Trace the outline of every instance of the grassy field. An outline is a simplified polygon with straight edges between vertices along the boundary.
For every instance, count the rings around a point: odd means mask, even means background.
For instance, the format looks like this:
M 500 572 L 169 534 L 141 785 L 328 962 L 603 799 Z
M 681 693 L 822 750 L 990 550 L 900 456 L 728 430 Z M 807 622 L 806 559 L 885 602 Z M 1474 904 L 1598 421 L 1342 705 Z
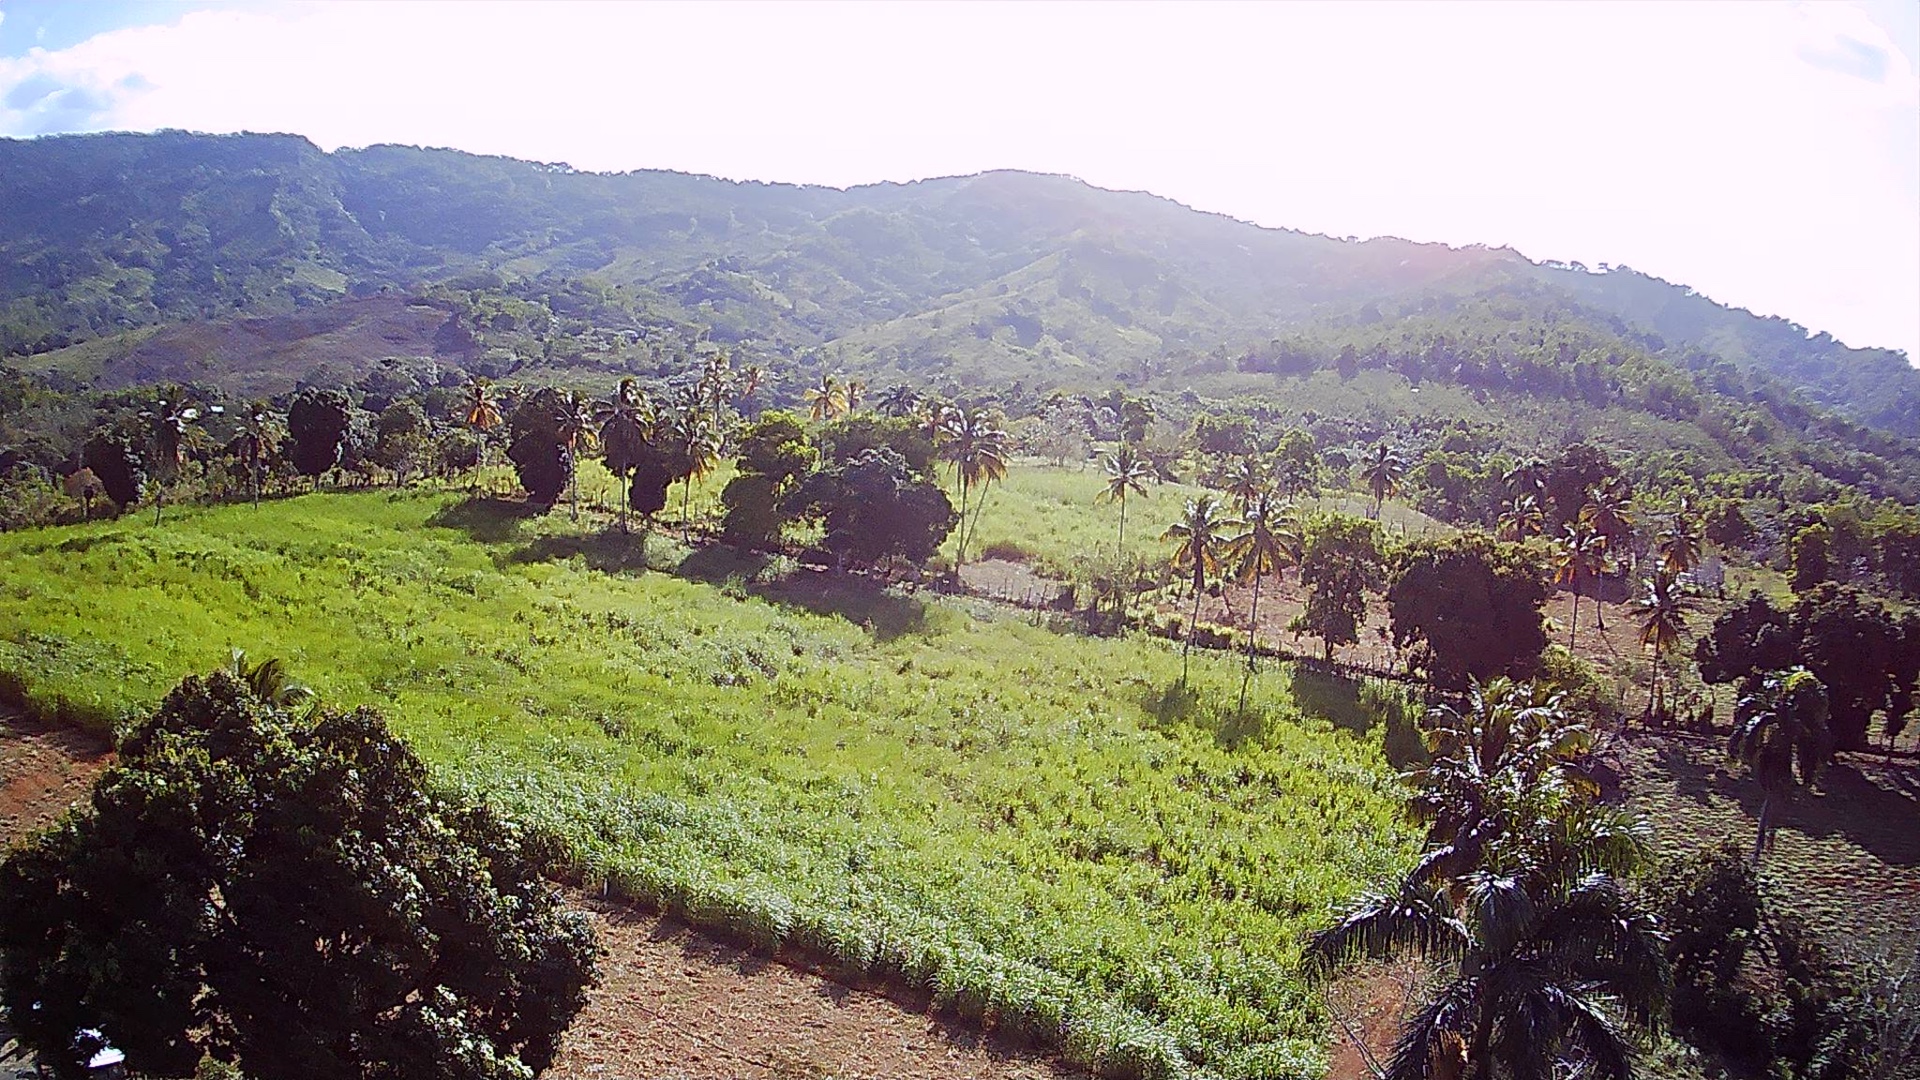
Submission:
M 1291 969 L 1303 934 L 1361 885 L 1401 867 L 1413 852 L 1380 737 L 1404 712 L 1390 692 L 1271 669 L 1258 680 L 1247 716 L 1234 714 L 1240 669 L 1231 657 L 1196 656 L 1190 689 L 1180 689 L 1178 651 L 1150 639 L 1099 640 L 1054 633 L 984 603 L 906 595 L 713 548 L 687 553 L 656 537 L 647 572 L 633 539 L 572 526 L 564 512 L 529 520 L 515 503 L 424 492 L 367 492 L 174 511 L 160 528 L 145 517 L 0 536 L 0 686 L 45 712 L 101 723 L 149 706 L 184 673 L 221 664 L 232 646 L 284 658 L 333 705 L 378 703 L 447 781 L 475 787 L 570 840 L 588 880 L 770 949 L 781 944 L 932 995 L 942 1004 L 1026 1035 L 1110 1076 L 1318 1077 L 1325 1032 Z

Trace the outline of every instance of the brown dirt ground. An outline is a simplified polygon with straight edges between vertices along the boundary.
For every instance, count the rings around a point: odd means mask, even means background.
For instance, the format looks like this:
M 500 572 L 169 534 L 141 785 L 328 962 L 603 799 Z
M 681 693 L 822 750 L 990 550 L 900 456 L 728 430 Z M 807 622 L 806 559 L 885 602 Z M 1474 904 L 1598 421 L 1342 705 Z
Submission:
M 605 951 L 602 980 L 563 1043 L 561 1055 L 547 1075 L 570 1080 L 876 1080 L 911 1076 L 931 1080 L 1037 1080 L 1081 1075 L 887 997 L 843 986 L 709 940 L 669 920 L 575 898 L 594 921 Z M 99 739 L 0 713 L 0 850 L 50 823 L 85 794 L 112 757 Z

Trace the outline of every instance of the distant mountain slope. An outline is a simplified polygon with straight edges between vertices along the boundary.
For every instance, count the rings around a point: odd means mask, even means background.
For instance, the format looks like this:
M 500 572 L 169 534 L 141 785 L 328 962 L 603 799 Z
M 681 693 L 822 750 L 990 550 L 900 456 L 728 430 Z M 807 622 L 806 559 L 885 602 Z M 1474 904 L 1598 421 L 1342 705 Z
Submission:
M 1388 316 L 1443 296 L 1470 297 L 1528 282 L 1664 363 L 1702 375 L 1759 373 L 1864 423 L 1906 436 L 1920 435 L 1920 375 L 1890 351 L 1853 349 L 1779 319 L 1761 319 L 1643 274 L 1535 264 L 1510 251 L 1379 240 L 1360 243 L 1254 226 L 1146 194 L 1105 191 L 1062 177 L 1004 172 L 839 190 L 651 172 L 605 175 L 449 151 L 387 146 L 325 154 L 297 136 L 157 134 L 0 140 L 0 354 L 33 355 L 141 327 L 227 315 L 282 316 L 393 288 L 415 291 L 448 284 L 470 297 L 504 286 L 619 288 L 634 327 L 686 325 L 768 357 L 821 357 L 852 370 L 1037 382 L 1109 382 L 1129 372 L 1175 369 L 1277 337 Z M 524 363 L 567 354 L 566 329 L 617 332 L 549 309 L 545 329 L 501 345 Z M 277 362 L 233 356 L 169 366 L 160 359 L 108 371 L 107 376 L 206 377 L 237 363 L 263 373 Z M 350 368 L 378 358 L 342 356 Z

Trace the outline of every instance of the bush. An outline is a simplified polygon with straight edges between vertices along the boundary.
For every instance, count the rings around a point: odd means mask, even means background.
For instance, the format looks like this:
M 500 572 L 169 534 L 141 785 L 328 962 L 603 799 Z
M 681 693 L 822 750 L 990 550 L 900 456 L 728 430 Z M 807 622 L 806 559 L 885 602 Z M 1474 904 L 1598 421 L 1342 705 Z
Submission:
M 0 862 L 0 995 L 25 1043 L 60 1075 L 80 1075 L 93 1047 L 76 1033 L 97 1028 L 143 1074 L 187 1076 L 207 1057 L 284 1080 L 398 1076 L 471 1080 L 521 1080 L 548 1065 L 594 974 L 596 947 L 588 923 L 565 910 L 541 874 L 554 847 L 549 837 L 527 834 L 483 805 L 445 796 L 428 786 L 424 766 L 372 710 L 293 717 L 230 673 L 187 679 L 122 741 L 120 761 L 100 778 L 88 806 Z

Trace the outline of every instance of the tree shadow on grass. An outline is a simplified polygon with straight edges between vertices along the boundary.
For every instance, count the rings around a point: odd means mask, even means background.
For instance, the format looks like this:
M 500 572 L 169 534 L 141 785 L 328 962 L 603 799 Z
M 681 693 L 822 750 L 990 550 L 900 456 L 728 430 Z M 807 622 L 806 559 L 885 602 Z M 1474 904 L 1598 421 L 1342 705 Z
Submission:
M 501 561 L 508 564 L 564 561 L 579 557 L 593 570 L 606 574 L 627 575 L 647 572 L 650 568 L 645 536 L 637 532 L 622 534 L 614 529 L 598 533 L 579 535 L 550 535 L 538 537 L 508 553 Z
M 426 520 L 429 526 L 461 530 L 474 540 L 487 543 L 499 543 L 519 539 L 521 523 L 547 512 L 525 501 L 484 496 L 475 496 L 442 508 Z
M 766 601 L 815 614 L 839 616 L 865 629 L 882 643 L 927 630 L 927 605 L 923 600 L 901 594 L 873 579 L 851 574 L 837 574 L 822 570 L 802 569 L 792 575 L 770 583 L 749 582 L 745 591 Z
M 1841 837 L 1885 863 L 1903 867 L 1920 866 L 1920 800 L 1902 767 L 1843 760 L 1825 768 L 1813 792 L 1797 791 L 1774 805 L 1776 825 L 1816 838 Z M 1746 817 L 1756 822 L 1765 794 L 1759 782 L 1744 772 L 1720 768 L 1715 748 L 1667 740 L 1657 750 L 1661 770 L 1671 777 L 1682 796 L 1703 805 L 1715 799 L 1735 803 Z

